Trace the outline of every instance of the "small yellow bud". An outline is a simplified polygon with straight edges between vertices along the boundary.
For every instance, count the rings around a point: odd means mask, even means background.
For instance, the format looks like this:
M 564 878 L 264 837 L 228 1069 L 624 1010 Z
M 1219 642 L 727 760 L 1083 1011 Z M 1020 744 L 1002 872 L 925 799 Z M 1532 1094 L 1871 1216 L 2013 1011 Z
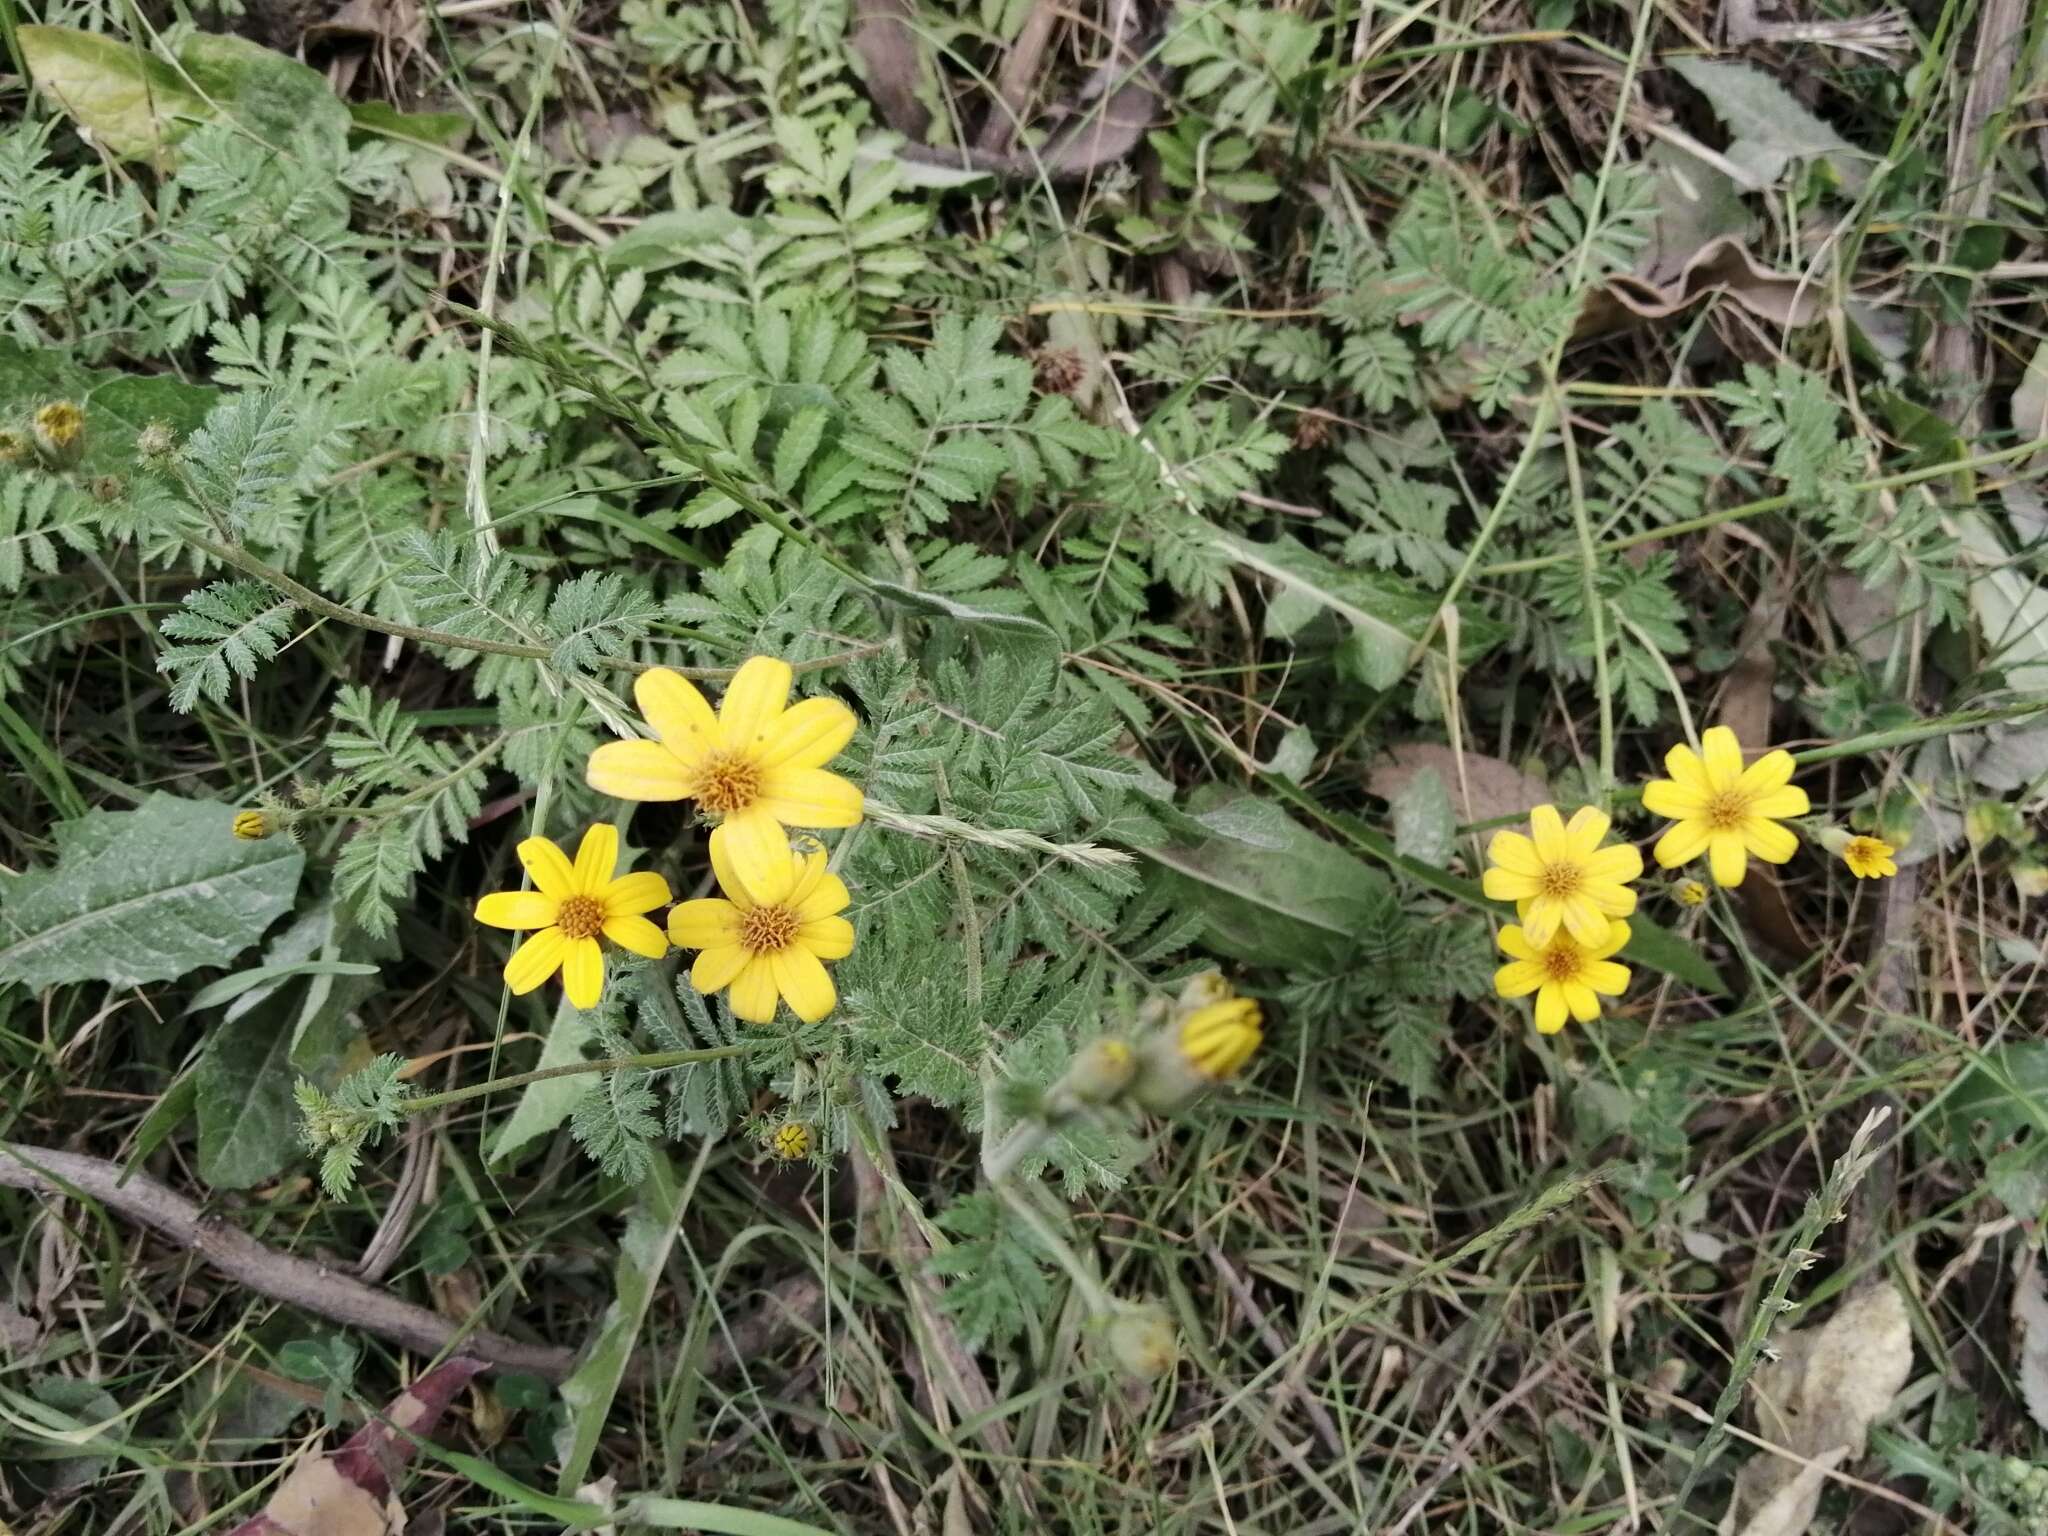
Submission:
M 1707 888 L 1703 882 L 1695 879 L 1689 879 L 1677 883 L 1673 890 L 1674 897 L 1681 905 L 1696 907 L 1704 904 L 1708 896 Z
M 1205 1078 L 1219 1082 L 1235 1075 L 1262 1043 L 1262 1010 L 1254 999 L 1234 998 L 1204 1006 L 1185 1016 L 1179 1028 L 1179 1048 L 1183 1057 Z
M 2014 864 L 2011 875 L 2016 889 L 2021 896 L 2029 898 L 2048 896 L 2048 865 L 2030 862 Z
M 263 811 L 255 809 L 244 809 L 236 813 L 233 822 L 233 832 L 237 838 L 245 840 L 264 840 L 273 835 L 275 828 L 269 815 Z
M 1229 999 L 1233 994 L 1233 988 L 1220 971 L 1208 970 L 1197 974 L 1185 982 L 1175 1004 L 1177 1010 L 1183 1012 L 1195 1010 Z
M 1849 838 L 1839 853 L 1846 865 L 1857 879 L 1881 879 L 1896 875 L 1899 870 L 1892 856 L 1896 851 L 1892 845 L 1878 838 L 1867 836 Z
M 1137 1069 L 1136 1053 L 1128 1043 L 1114 1038 L 1100 1038 L 1085 1046 L 1075 1054 L 1055 1091 L 1080 1104 L 1105 1104 L 1117 1099 L 1129 1085 Z
M 24 463 L 33 457 L 34 447 L 30 439 L 18 432 L 10 430 L 0 430 L 0 464 L 11 465 Z
M 781 1161 L 801 1161 L 809 1156 L 813 1146 L 813 1136 L 810 1127 L 802 1122 L 790 1121 L 779 1126 L 770 1136 L 767 1145 L 772 1156 Z
M 84 451 L 85 415 L 81 408 L 72 401 L 56 401 L 38 408 L 33 418 L 33 428 L 36 445 L 46 459 L 56 467 L 67 468 L 77 463 Z
M 1178 1358 L 1178 1331 L 1162 1308 L 1154 1303 L 1123 1307 L 1109 1322 L 1106 1331 L 1106 1340 L 1111 1356 L 1124 1371 L 1142 1380 L 1156 1380 L 1172 1369 Z

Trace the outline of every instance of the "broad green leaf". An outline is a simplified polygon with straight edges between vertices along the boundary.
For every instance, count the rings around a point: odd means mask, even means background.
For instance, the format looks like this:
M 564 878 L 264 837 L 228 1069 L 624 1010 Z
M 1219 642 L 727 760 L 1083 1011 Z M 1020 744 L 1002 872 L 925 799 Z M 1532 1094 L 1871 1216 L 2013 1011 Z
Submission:
M 130 812 L 97 811 L 57 827 L 58 858 L 55 866 L 0 881 L 0 976 L 36 990 L 63 982 L 98 981 L 121 987 L 174 979 L 205 966 L 226 964 L 255 941 L 293 902 L 305 859 L 285 838 L 253 843 L 232 836 L 232 806 L 158 793 Z
M 321 73 L 282 53 L 239 36 L 202 32 L 192 34 L 179 48 L 178 61 L 196 87 L 250 133 L 280 149 L 307 132 L 316 133 L 337 157 L 344 151 L 352 117 Z M 332 174 L 309 169 L 309 174 Z
M 1703 95 L 1732 138 L 1726 159 L 1745 175 L 1748 190 L 1759 190 L 1776 182 L 1793 159 L 1825 159 L 1845 186 L 1855 190 L 1867 177 L 1860 160 L 1866 157 L 1833 128 L 1800 103 L 1776 80 L 1751 64 L 1691 57 L 1674 57 L 1667 61 L 1672 69 Z
M 1434 767 L 1424 767 L 1415 773 L 1391 801 L 1396 849 L 1404 856 L 1437 867 L 1447 867 L 1455 845 L 1456 821 L 1444 782 Z
M 1989 654 L 1990 664 L 2002 673 L 2008 686 L 2024 696 L 2048 697 L 2048 590 L 2028 576 L 2019 561 L 2007 552 L 2003 540 L 1983 515 L 1963 508 L 1946 520 L 1965 552 L 1979 564 L 1968 588 L 1971 608 Z
M 196 1099 L 199 1124 L 198 1172 L 205 1181 L 216 1189 L 246 1189 L 274 1177 L 292 1158 L 296 1143 L 291 1031 L 280 1027 L 274 1007 L 255 1007 L 214 1032 L 197 1067 Z
M 197 121 L 207 120 L 214 114 L 205 99 L 189 87 L 177 71 L 136 44 L 106 35 L 66 27 L 27 25 L 14 30 L 21 52 L 37 87 L 107 151 L 121 158 L 149 158 L 160 164 L 167 163 L 172 145 Z
M 1058 637 L 1052 629 L 1038 620 L 1019 614 L 997 612 L 976 607 L 942 595 L 892 582 L 876 581 L 869 584 L 874 595 L 895 606 L 930 617 L 942 618 L 973 627 L 995 631 L 1034 643 L 1057 647 Z
M 19 428 L 37 407 L 57 399 L 77 402 L 85 412 L 85 448 L 76 476 L 121 476 L 132 472 L 136 462 L 136 436 L 152 422 L 170 426 L 180 442 L 201 424 L 220 394 L 213 388 L 186 383 L 170 375 L 131 375 L 115 370 L 91 370 L 79 366 L 57 348 L 26 349 L 11 339 L 0 338 L 0 424 Z
M 527 1084 L 513 1112 L 498 1129 L 489 1146 L 486 1159 L 496 1168 L 513 1162 L 530 1143 L 565 1126 L 578 1104 L 597 1085 L 595 1074 L 563 1076 Z M 564 999 L 558 1005 L 555 1017 L 537 1065 L 541 1071 L 583 1060 L 585 1049 L 595 1033 L 597 1013 L 577 1009 Z
M 561 1471 L 557 1490 L 568 1494 L 582 1485 L 657 1287 L 688 1198 L 688 1186 L 679 1186 L 666 1155 L 655 1152 L 648 1177 L 639 1184 L 638 1200 L 620 1242 L 615 1272 L 615 1298 L 598 1325 L 595 1340 L 583 1362 L 560 1390 L 571 1416 L 571 1425 L 559 1447 Z M 701 1155 L 691 1177 L 704 1166 Z
M 458 148 L 469 135 L 474 124 L 465 114 L 438 112 L 406 113 L 385 102 L 362 102 L 349 105 L 349 111 L 356 132 L 448 148 Z
M 376 965 L 358 962 L 322 960 L 305 960 L 254 967 L 235 973 L 211 984 L 194 994 L 188 1005 L 188 1011 L 197 1011 L 226 1003 L 257 987 L 299 976 L 370 976 L 379 973 Z
M 1726 993 L 1726 986 L 1714 968 L 1689 942 L 1641 914 L 1640 910 L 1628 918 L 1631 939 L 1618 956 L 1621 960 L 1664 973 L 1711 994 Z
M 1341 964 L 1369 931 L 1388 922 L 1392 891 L 1385 876 L 1290 818 L 1279 806 L 1255 796 L 1238 794 L 1192 816 L 1204 836 L 1138 850 L 1150 862 L 1179 905 L 1201 910 L 1208 919 L 1203 942 L 1218 953 L 1250 963 L 1329 969 Z
M 628 1501 L 620 1516 L 627 1524 L 642 1524 L 661 1529 L 696 1531 L 712 1536 L 833 1536 L 824 1528 L 778 1516 L 698 1501 L 643 1496 Z

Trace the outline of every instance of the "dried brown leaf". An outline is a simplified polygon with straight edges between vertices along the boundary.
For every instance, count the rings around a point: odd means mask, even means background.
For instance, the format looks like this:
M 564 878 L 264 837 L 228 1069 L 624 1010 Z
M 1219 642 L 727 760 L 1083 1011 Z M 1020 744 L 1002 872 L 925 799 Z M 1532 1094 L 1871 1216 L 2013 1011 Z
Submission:
M 1499 759 L 1472 752 L 1458 753 L 1446 745 L 1417 742 L 1393 746 L 1372 766 L 1367 787 L 1375 795 L 1391 801 L 1402 794 L 1421 771 L 1434 771 L 1448 790 L 1453 808 L 1464 825 L 1526 816 L 1533 806 L 1550 801 L 1553 792 L 1542 783 Z

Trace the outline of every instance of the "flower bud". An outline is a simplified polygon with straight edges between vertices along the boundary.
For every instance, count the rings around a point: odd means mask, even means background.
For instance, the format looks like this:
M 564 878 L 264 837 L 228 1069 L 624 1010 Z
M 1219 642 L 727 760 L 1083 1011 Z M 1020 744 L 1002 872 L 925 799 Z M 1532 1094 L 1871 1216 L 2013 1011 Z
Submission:
M 1688 879 L 1677 883 L 1673 889 L 1674 898 L 1682 905 L 1696 907 L 1705 904 L 1709 893 L 1704 883 L 1696 879 Z
M 778 1127 L 770 1136 L 767 1143 L 770 1154 L 780 1161 L 791 1162 L 805 1160 L 812 1151 L 814 1140 L 810 1127 L 802 1122 L 789 1121 Z
M 1227 1000 L 1233 995 L 1233 988 L 1221 972 L 1213 969 L 1196 974 L 1185 982 L 1175 1004 L 1175 1011 L 1185 1013 Z
M 233 821 L 233 832 L 237 838 L 245 840 L 265 840 L 274 834 L 275 827 L 270 816 L 264 811 L 257 809 L 245 809 L 237 812 Z
M 147 462 L 167 459 L 176 447 L 176 438 L 173 430 L 167 423 L 159 421 L 148 424 L 136 435 L 136 454 Z
M 85 445 L 85 414 L 76 403 L 66 400 L 47 404 L 38 409 L 33 418 L 33 434 L 37 448 L 48 463 L 57 468 L 70 468 L 81 459 Z
M 1075 1054 L 1055 1089 L 1054 1096 L 1082 1104 L 1107 1104 L 1120 1097 L 1138 1070 L 1136 1053 L 1126 1041 L 1104 1037 L 1091 1042 Z
M 2019 862 L 2012 867 L 2011 876 L 2017 891 L 2022 897 L 2037 898 L 2048 895 L 2048 866 L 2037 862 Z
M 27 436 L 12 430 L 0 430 L 0 465 L 15 465 L 28 462 L 34 455 L 34 445 Z
M 1147 1381 L 1156 1380 L 1172 1369 L 1178 1358 L 1178 1331 L 1163 1309 L 1153 1303 L 1121 1307 L 1105 1328 L 1108 1351 L 1119 1367 L 1132 1376 Z
M 1235 1075 L 1256 1051 L 1263 1039 L 1261 1006 L 1251 998 L 1228 998 L 1187 1011 L 1149 1038 L 1143 1049 L 1131 1095 L 1145 1108 L 1159 1114 L 1175 1112 L 1213 1086 Z
M 1834 825 L 1829 825 L 1816 833 L 1816 841 L 1828 852 L 1838 857 L 1843 855 L 1853 839 L 1853 835 L 1844 828 Z

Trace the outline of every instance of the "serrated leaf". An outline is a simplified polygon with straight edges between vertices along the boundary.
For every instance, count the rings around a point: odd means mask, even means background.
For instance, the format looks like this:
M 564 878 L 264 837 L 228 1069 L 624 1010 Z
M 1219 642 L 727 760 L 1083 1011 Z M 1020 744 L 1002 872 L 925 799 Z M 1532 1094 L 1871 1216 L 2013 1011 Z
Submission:
M 255 941 L 292 903 L 304 865 L 303 854 L 286 839 L 250 842 L 232 836 L 232 807 L 158 793 L 131 812 L 94 811 L 57 829 L 59 856 L 55 867 L 21 874 L 0 884 L 0 975 L 34 989 L 87 979 L 124 987 L 174 979 L 204 966 L 226 964 Z

